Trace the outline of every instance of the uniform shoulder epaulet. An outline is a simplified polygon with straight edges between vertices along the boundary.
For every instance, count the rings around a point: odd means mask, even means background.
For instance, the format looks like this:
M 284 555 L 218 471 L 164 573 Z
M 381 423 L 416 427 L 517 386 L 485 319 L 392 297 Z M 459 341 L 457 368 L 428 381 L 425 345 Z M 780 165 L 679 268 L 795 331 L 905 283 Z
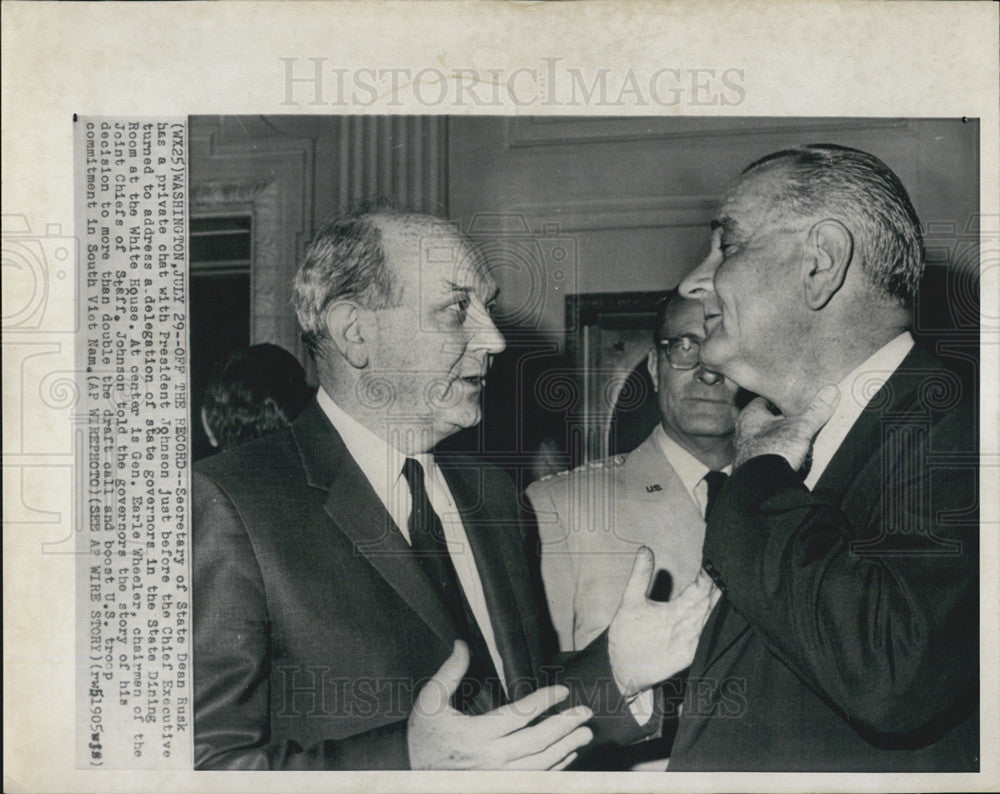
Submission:
M 627 454 L 620 454 L 596 460 L 580 467 L 581 470 L 591 470 L 617 468 L 625 463 L 627 459 Z
M 611 469 L 616 468 L 624 464 L 628 458 L 628 454 L 620 454 L 599 459 L 579 466 L 573 469 L 561 471 L 557 473 L 544 476 L 535 481 L 541 483 L 573 475 L 579 475 L 587 472 L 605 469 Z

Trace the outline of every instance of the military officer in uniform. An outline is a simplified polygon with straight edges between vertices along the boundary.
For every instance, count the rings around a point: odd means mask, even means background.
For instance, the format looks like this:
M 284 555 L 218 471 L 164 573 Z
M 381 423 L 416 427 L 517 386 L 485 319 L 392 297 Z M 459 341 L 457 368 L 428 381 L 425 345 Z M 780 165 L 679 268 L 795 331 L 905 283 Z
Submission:
M 737 411 L 735 404 L 737 385 L 699 364 L 699 349 L 704 336 L 704 319 L 700 304 L 672 293 L 659 304 L 647 365 L 657 392 L 661 421 L 647 439 L 631 453 L 607 458 L 537 481 L 526 490 L 537 519 L 541 544 L 541 566 L 546 595 L 562 651 L 583 649 L 609 625 L 623 593 L 637 548 L 645 544 L 654 551 L 657 570 L 651 598 L 665 601 L 693 582 L 701 566 L 707 503 L 721 485 L 733 457 L 732 439 Z M 661 742 L 658 751 L 648 747 L 658 768 L 663 769 L 667 750 Z

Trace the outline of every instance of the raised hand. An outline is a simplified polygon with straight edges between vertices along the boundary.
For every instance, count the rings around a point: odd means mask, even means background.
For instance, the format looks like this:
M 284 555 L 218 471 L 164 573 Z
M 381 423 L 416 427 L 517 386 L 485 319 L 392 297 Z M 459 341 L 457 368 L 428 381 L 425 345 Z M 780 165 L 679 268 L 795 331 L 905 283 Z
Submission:
M 774 415 L 768 408 L 765 399 L 757 397 L 740 412 L 735 435 L 736 456 L 734 462 L 734 469 L 753 457 L 774 454 L 785 457 L 795 471 L 801 469 L 809 453 L 814 437 L 831 417 L 839 401 L 839 390 L 834 385 L 827 385 L 819 391 L 805 411 L 795 416 Z
M 568 696 L 569 690 L 564 685 L 542 688 L 524 698 L 478 716 L 463 715 L 450 706 L 450 700 L 463 678 L 469 664 L 468 647 L 457 640 L 453 652 L 429 682 L 421 689 L 408 722 L 408 741 L 411 769 L 483 769 L 555 770 L 564 768 L 576 758 L 576 750 L 591 741 L 592 731 L 582 725 L 593 716 L 589 707 L 577 706 L 531 725 L 533 721 Z
M 685 669 L 691 664 L 702 629 L 720 594 L 707 574 L 701 571 L 695 580 L 671 601 L 665 603 L 649 600 L 647 596 L 654 570 L 654 553 L 644 545 L 637 553 L 631 574 L 618 609 L 609 627 L 609 654 L 617 685 L 625 697 L 631 697 Z

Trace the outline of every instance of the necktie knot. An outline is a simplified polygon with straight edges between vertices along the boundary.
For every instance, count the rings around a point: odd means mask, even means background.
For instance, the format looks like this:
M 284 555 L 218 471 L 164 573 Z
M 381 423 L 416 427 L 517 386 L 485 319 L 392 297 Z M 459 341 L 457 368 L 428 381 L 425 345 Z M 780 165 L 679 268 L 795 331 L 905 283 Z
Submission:
M 707 494 L 705 516 L 707 519 L 715 505 L 720 491 L 725 483 L 728 479 L 728 475 L 720 471 L 709 471 L 703 478 L 707 485 Z
M 419 553 L 430 554 L 447 555 L 447 548 L 440 519 L 434 511 L 427 494 L 424 470 L 420 462 L 412 458 L 406 458 L 403 465 L 402 474 L 409 486 L 411 494 L 411 510 L 408 526 L 411 537 L 411 544 Z

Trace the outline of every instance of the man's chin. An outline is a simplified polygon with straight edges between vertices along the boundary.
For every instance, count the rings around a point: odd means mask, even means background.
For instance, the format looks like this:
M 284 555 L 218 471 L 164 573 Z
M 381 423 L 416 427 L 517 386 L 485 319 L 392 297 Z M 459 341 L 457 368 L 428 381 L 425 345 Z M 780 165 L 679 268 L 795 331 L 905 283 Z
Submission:
M 481 422 L 482 418 L 481 411 L 477 409 L 478 410 L 465 412 L 456 412 L 447 416 L 442 417 L 435 422 L 435 428 L 443 438 L 468 429 L 475 427 Z

